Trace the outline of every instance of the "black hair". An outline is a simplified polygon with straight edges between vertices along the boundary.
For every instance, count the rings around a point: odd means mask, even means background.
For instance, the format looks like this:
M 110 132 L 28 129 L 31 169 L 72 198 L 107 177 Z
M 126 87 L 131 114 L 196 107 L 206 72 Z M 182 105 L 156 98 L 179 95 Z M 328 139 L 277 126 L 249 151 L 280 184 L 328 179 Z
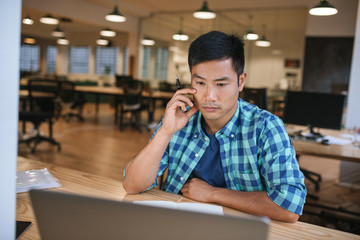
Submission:
M 189 48 L 188 60 L 188 64 L 191 72 L 194 65 L 204 62 L 213 60 L 228 59 L 232 59 L 232 63 L 234 71 L 237 72 L 238 79 L 243 72 L 245 63 L 244 56 L 244 45 L 241 39 L 237 35 L 233 34 L 229 34 L 229 35 L 219 31 L 212 31 L 202 35 L 196 39 L 192 42 Z

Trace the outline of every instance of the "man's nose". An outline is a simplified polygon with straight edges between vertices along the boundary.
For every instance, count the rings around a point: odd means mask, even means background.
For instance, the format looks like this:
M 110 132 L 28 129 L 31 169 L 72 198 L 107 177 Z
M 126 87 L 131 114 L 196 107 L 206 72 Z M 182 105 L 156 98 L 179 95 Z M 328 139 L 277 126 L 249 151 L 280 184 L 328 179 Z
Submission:
M 208 101 L 215 101 L 217 97 L 216 96 L 216 92 L 215 88 L 211 86 L 207 86 L 205 94 L 205 100 Z

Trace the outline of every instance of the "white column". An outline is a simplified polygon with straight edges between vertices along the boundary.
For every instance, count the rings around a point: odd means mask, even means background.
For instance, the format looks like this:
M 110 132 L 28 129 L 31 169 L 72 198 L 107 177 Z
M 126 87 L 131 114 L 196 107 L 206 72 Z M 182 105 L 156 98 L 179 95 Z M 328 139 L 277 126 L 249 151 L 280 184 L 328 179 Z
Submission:
M 20 37 L 21 17 L 21 0 L 14 0 L 12 1 L 1 1 L 0 13 L 1 31 L 3 33 L 0 39 L 0 67 L 1 77 L 0 100 L 0 108 L 1 112 L 0 123 L 0 157 L 1 161 L 0 176 L 0 188 L 2 192 L 0 200 L 0 231 L 1 239 L 15 239 L 16 194 L 15 190 L 16 186 L 15 182 L 17 155 L 17 134 L 18 124 L 19 74 Z
M 360 109 L 359 105 L 360 99 L 360 45 L 360 4 L 358 4 L 358 8 L 356 26 L 354 41 L 353 53 L 352 60 L 352 65 L 350 75 L 348 101 L 346 119 L 345 125 L 347 129 L 356 126 L 360 127 Z
M 360 39 L 360 4 L 358 4 L 357 18 L 356 25 L 353 50 L 352 65 L 350 75 L 349 89 L 347 109 L 345 125 L 346 128 L 352 128 L 355 126 L 360 127 L 360 109 L 359 105 L 360 99 Z M 339 183 L 339 185 L 344 186 L 360 188 L 359 184 L 360 178 L 359 174 L 360 168 L 360 164 L 351 162 L 342 161 L 341 164 Z

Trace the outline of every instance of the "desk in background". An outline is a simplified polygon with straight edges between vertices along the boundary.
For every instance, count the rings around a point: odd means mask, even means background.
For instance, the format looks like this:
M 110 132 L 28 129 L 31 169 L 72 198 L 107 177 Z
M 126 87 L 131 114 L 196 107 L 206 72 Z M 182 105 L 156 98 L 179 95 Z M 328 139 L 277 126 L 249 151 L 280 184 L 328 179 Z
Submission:
M 100 96 L 101 95 L 111 95 L 116 97 L 117 98 L 121 97 L 124 93 L 122 88 L 112 87 L 87 86 L 77 86 L 76 85 L 75 90 L 79 92 L 95 94 L 96 96 L 96 115 L 98 115 L 99 108 L 98 107 Z M 156 91 L 143 91 L 142 96 L 144 98 L 149 99 L 150 104 L 149 109 L 149 116 L 153 116 L 154 111 L 155 113 L 156 105 L 156 100 L 170 100 L 174 94 L 170 92 Z M 118 101 L 115 101 L 115 123 L 117 123 L 118 111 Z M 153 119 L 149 119 L 150 122 Z
M 195 202 L 180 195 L 169 193 L 155 189 L 142 194 L 132 195 L 127 195 L 120 181 L 83 172 L 65 168 L 20 157 L 18 159 L 18 171 L 23 171 L 31 169 L 36 169 L 47 168 L 60 182 L 63 186 L 53 190 L 71 193 L 122 201 L 149 200 L 163 200 L 179 202 Z M 268 239 L 356 239 L 360 239 L 360 236 L 301 222 L 293 223 L 294 224 L 275 221 L 271 221 Z M 29 239 L 33 240 L 40 239 L 38 228 L 34 215 L 28 193 L 19 193 L 17 196 L 17 213 L 16 220 L 30 221 L 34 224 L 25 232 L 21 239 Z M 245 213 L 232 209 L 224 207 L 224 213 L 227 215 L 245 215 Z M 158 223 L 161 224 L 161 218 Z
M 355 148 L 352 144 L 340 145 L 331 144 L 329 145 L 324 145 L 318 142 L 312 141 L 292 140 L 296 153 L 300 155 L 308 155 L 327 158 L 344 161 L 348 161 L 353 162 L 360 163 L 360 148 Z M 341 137 L 341 134 L 345 133 L 345 131 L 332 130 L 324 129 L 319 130 L 323 135 L 327 135 L 335 137 Z M 288 124 L 284 127 L 286 127 L 288 133 L 291 134 L 297 131 L 301 130 L 306 131 L 307 129 L 306 127 Z

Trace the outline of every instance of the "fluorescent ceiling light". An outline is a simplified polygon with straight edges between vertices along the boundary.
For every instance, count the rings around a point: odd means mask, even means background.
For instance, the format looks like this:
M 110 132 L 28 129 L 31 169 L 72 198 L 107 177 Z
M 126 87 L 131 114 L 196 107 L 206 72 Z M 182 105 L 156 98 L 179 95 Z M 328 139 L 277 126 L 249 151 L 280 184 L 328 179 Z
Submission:
M 67 38 L 62 37 L 62 38 L 57 39 L 57 43 L 61 45 L 68 45 L 69 44 L 69 40 L 65 39 Z
M 255 45 L 259 47 L 269 47 L 271 46 L 271 42 L 266 39 L 265 34 L 261 39 L 255 42 Z
M 254 33 L 251 27 L 250 26 L 244 36 L 244 39 L 247 40 L 257 40 L 258 38 L 258 34 Z
M 216 14 L 208 8 L 208 5 L 206 0 L 203 3 L 203 4 L 202 8 L 193 13 L 193 15 L 195 18 L 202 19 L 214 19 L 216 16 Z
M 338 10 L 335 7 L 328 3 L 328 0 L 321 0 L 321 2 L 317 5 L 315 6 L 311 9 L 309 11 L 310 14 L 316 16 L 329 16 L 337 14 Z
M 61 30 L 59 26 L 57 26 L 51 34 L 52 36 L 57 37 L 64 37 L 65 35 L 65 33 Z
M 28 25 L 32 25 L 34 21 L 28 16 L 30 15 L 27 15 L 22 21 L 22 23 Z
M 124 22 L 126 21 L 126 17 L 123 15 L 118 11 L 118 7 L 116 6 L 115 5 L 113 12 L 110 13 L 105 16 L 105 18 L 107 21 L 116 22 Z
M 147 37 L 147 38 L 142 39 L 141 41 L 142 45 L 148 46 L 152 46 L 155 45 L 155 41 L 152 39 Z
M 114 37 L 116 36 L 116 32 L 108 28 L 106 29 L 101 30 L 100 35 L 106 37 Z
M 185 34 L 181 31 L 179 31 L 179 32 L 173 35 L 172 37 L 174 40 L 183 41 L 187 41 L 189 38 L 189 36 Z
M 36 42 L 37 41 L 33 38 L 28 37 L 24 38 L 24 43 L 29 44 L 35 44 Z
M 48 14 L 40 18 L 40 22 L 45 24 L 56 25 L 59 23 L 59 20 L 53 17 L 52 15 Z
M 101 37 L 100 38 L 96 40 L 96 43 L 99 45 L 105 46 L 108 45 L 109 42 L 110 41 Z

